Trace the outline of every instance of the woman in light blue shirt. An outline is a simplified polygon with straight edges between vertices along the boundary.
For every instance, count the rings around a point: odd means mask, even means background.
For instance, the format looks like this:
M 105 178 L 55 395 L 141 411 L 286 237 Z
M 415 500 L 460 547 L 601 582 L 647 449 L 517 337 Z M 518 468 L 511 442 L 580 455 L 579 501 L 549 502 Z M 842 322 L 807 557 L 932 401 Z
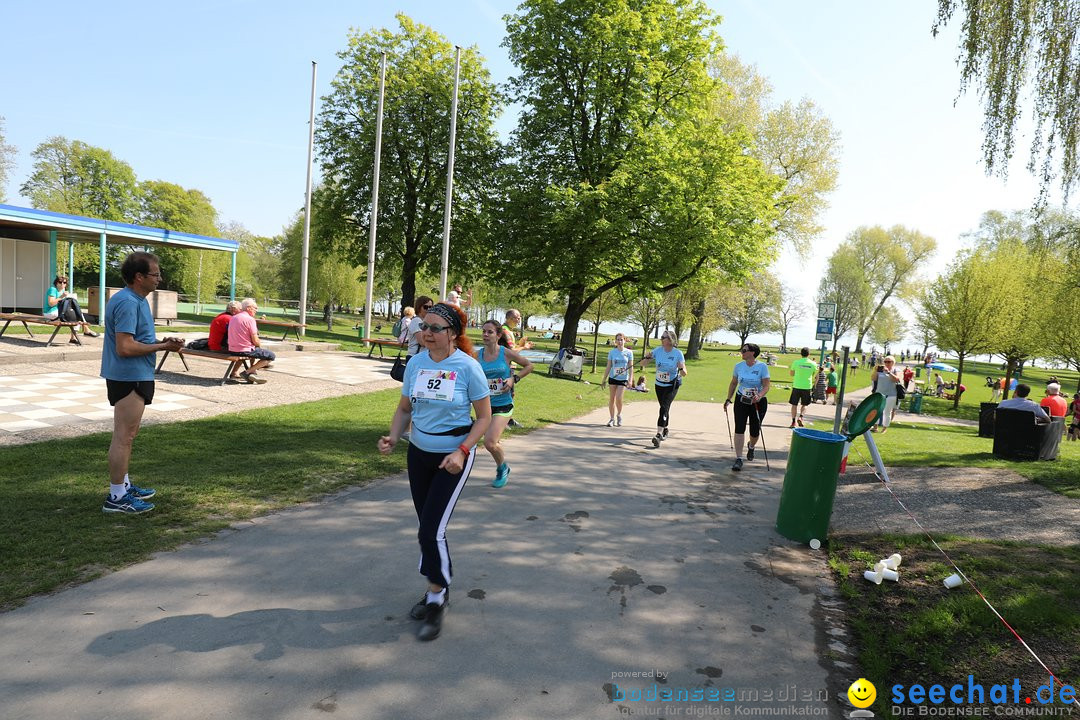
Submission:
M 658 448 L 663 440 L 667 438 L 670 409 L 683 379 L 687 374 L 684 357 L 681 351 L 674 346 L 677 339 L 673 331 L 664 331 L 661 335 L 662 347 L 647 352 L 641 361 L 642 368 L 650 359 L 656 363 L 655 388 L 659 405 L 656 435 L 652 439 L 653 446 Z
M 382 455 L 390 453 L 411 421 L 412 425 L 408 455 L 408 473 L 414 506 L 418 516 L 421 553 L 420 571 L 429 581 L 428 591 L 410 611 L 411 618 L 424 621 L 417 636 L 421 640 L 433 640 L 439 635 L 451 580 L 452 566 L 446 538 L 447 524 L 470 473 L 475 455 L 473 451 L 492 419 L 488 385 L 482 368 L 473 356 L 473 348 L 464 331 L 468 319 L 460 309 L 439 302 L 429 310 L 422 323 L 423 343 L 426 348 L 411 359 L 406 367 L 401 399 L 392 421 L 389 435 L 379 439 L 377 446 Z M 475 421 L 470 417 L 470 409 L 476 413 Z
M 747 460 L 753 460 L 755 447 L 760 437 L 762 421 L 768 406 L 767 394 L 771 385 L 769 370 L 766 364 L 757 360 L 761 348 L 755 343 L 745 343 L 740 349 L 743 360 L 735 365 L 724 405 L 725 414 L 737 392 L 734 413 L 736 426 L 734 440 L 736 459 L 732 469 L 739 472 L 743 466 L 743 448 L 748 420 L 750 425 L 750 441 L 747 447 Z
M 609 399 L 609 412 L 610 418 L 606 426 L 610 427 L 622 425 L 623 396 L 626 388 L 630 383 L 631 377 L 631 371 L 634 366 L 633 352 L 625 347 L 625 334 L 617 333 L 615 337 L 616 347 L 609 351 L 604 379 L 601 384 L 610 386 Z

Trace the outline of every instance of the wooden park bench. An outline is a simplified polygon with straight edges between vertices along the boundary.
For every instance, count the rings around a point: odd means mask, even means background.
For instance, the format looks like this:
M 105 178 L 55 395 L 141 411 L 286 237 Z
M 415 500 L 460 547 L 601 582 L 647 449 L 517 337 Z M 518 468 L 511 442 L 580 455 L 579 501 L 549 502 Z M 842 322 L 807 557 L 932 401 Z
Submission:
M 299 330 L 306 327 L 306 324 L 301 323 L 294 321 L 260 318 L 256 318 L 256 322 L 260 325 L 273 326 L 271 327 L 285 328 L 281 339 L 283 342 L 291 331 L 296 337 L 298 342 L 300 339 Z
M 199 350 L 185 348 L 175 351 L 166 349 L 154 373 L 159 373 L 166 359 L 174 351 L 180 358 L 184 365 L 186 371 L 191 371 L 184 356 L 199 357 L 227 361 L 229 364 L 222 378 L 221 384 L 224 385 L 238 368 L 248 369 L 253 358 L 228 352 L 220 352 L 208 350 Z
M 68 328 L 77 345 L 81 346 L 82 342 L 76 330 L 82 324 L 78 322 L 70 322 L 49 318 L 44 316 L 19 313 L 0 313 L 0 319 L 5 321 L 3 327 L 0 331 L 1 338 L 11 323 L 16 322 L 22 323 L 30 337 L 35 337 L 28 325 L 33 324 L 48 325 L 54 328 L 46 346 L 52 346 L 56 336 L 62 328 Z
M 407 343 L 400 342 L 395 339 L 383 339 L 377 338 L 375 339 L 367 339 L 364 341 L 370 345 L 368 358 L 371 358 L 376 347 L 380 350 L 380 358 L 384 357 L 383 347 L 398 348 L 398 353 L 396 357 L 400 358 L 403 351 L 408 347 Z

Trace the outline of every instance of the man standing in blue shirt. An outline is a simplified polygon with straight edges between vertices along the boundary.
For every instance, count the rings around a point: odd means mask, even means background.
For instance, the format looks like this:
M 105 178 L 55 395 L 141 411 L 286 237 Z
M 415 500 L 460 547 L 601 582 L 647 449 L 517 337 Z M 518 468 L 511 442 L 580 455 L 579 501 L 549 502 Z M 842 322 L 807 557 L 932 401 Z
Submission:
M 154 375 L 157 350 L 179 350 L 184 346 L 183 340 L 175 338 L 157 342 L 152 313 L 146 297 L 162 282 L 157 256 L 146 252 L 133 252 L 122 262 L 121 271 L 126 287 L 109 299 L 105 312 L 105 332 L 100 375 L 106 379 L 108 398 L 114 409 L 114 430 L 108 456 L 110 491 L 103 505 L 102 512 L 134 514 L 150 511 L 155 506 L 145 501 L 156 493 L 153 489 L 136 487 L 129 481 L 128 470 L 133 441 L 139 430 L 145 406 L 152 403 L 155 388 Z

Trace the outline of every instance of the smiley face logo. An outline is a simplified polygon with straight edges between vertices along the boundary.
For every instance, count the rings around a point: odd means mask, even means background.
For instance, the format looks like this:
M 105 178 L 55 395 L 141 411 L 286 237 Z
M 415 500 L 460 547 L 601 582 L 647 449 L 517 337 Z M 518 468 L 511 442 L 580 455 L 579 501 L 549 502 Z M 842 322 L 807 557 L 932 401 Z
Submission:
M 847 695 L 851 704 L 857 708 L 863 709 L 868 707 L 873 704 L 876 698 L 876 688 L 872 683 L 864 678 L 859 678 L 849 687 Z

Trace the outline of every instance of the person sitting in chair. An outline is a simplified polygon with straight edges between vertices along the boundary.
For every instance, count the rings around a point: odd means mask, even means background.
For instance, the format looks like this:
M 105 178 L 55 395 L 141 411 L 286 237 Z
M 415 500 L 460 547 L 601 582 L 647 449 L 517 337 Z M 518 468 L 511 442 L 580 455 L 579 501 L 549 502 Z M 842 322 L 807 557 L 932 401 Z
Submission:
M 1047 384 L 1046 395 L 1040 402 L 1040 406 L 1044 408 L 1052 418 L 1057 417 L 1065 417 L 1069 411 L 1069 404 L 1067 400 L 1060 395 L 1060 384 L 1056 382 Z
M 998 406 L 999 409 L 1015 409 L 1029 411 L 1034 413 L 1034 419 L 1036 423 L 1049 423 L 1050 417 L 1042 407 L 1028 398 L 1031 389 L 1030 386 L 1021 383 L 1016 386 L 1014 396 L 1002 402 Z
M 68 278 L 58 275 L 54 278 L 54 282 L 47 292 L 42 314 L 47 318 L 60 321 L 79 322 L 82 326 L 82 333 L 89 337 L 95 337 L 99 335 L 90 329 L 90 325 L 83 314 L 77 300 L 76 295 L 68 290 Z M 73 337 L 71 342 L 77 342 Z

